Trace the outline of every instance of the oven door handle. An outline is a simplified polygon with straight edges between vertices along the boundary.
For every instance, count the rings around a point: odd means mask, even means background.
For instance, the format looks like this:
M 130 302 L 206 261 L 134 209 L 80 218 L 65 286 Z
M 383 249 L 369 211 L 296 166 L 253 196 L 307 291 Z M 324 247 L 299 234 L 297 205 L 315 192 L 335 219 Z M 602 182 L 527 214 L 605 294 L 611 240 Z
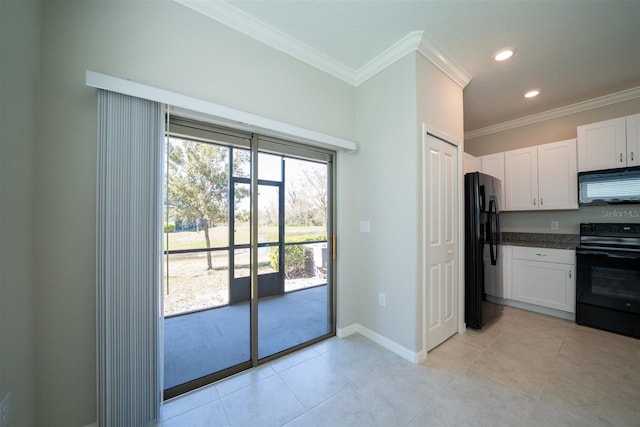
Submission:
M 627 254 L 611 253 L 604 252 L 598 251 L 593 251 L 578 249 L 575 254 L 602 256 L 611 258 L 628 259 L 638 259 L 640 254 L 634 253 Z

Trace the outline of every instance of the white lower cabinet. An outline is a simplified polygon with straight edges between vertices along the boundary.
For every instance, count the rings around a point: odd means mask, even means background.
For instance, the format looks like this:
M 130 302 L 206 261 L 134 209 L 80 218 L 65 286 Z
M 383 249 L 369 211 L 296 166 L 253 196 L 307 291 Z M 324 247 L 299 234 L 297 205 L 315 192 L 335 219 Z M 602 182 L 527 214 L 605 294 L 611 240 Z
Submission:
M 514 246 L 512 250 L 510 292 L 511 299 L 527 303 L 572 313 L 575 313 L 575 250 L 565 250 Z

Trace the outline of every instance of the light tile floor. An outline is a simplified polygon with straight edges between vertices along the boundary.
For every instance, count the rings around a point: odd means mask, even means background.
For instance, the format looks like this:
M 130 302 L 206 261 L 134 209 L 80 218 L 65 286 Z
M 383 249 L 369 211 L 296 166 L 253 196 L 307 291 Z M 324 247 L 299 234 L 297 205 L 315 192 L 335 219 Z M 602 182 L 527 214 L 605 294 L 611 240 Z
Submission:
M 482 331 L 467 330 L 466 334 L 456 335 L 430 353 L 425 363 L 416 366 L 359 335 L 342 339 L 334 338 L 265 365 L 227 379 L 169 402 L 163 406 L 161 427 L 190 426 L 457 426 L 640 426 L 640 340 L 579 326 L 567 321 L 507 307 L 499 320 Z

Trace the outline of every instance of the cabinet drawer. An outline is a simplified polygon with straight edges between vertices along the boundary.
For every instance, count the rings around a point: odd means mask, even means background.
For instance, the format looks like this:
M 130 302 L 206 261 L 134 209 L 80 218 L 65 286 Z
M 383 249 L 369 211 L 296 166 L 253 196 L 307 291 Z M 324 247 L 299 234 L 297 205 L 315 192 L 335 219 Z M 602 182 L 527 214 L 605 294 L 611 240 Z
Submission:
M 559 263 L 574 265 L 575 263 L 575 250 L 554 249 L 534 247 L 513 246 L 513 258 L 527 260 L 544 262 Z

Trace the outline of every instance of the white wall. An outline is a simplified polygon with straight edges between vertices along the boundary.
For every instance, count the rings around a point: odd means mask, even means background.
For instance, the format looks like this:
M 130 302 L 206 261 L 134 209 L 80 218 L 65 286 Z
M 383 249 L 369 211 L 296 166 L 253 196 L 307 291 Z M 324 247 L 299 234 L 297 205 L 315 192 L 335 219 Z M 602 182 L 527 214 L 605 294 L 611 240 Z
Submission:
M 417 138 L 418 144 L 422 144 L 422 131 L 421 124 L 425 123 L 430 131 L 437 131 L 440 136 L 446 136 L 449 142 L 460 144 L 457 155 L 462 156 L 464 132 L 463 119 L 463 89 L 446 76 L 422 55 L 417 55 L 417 105 L 418 121 Z M 423 295 L 422 283 L 418 283 L 415 296 L 416 314 L 416 351 L 420 351 L 424 348 L 423 337 Z M 422 268 L 423 264 L 420 260 L 425 259 L 421 244 L 416 250 L 418 256 L 417 269 L 417 277 L 421 278 L 423 273 Z M 425 195 L 425 189 L 419 185 L 416 197 L 422 207 L 422 199 Z M 459 203 L 461 210 L 463 207 L 464 182 L 460 181 L 461 191 Z M 417 234 L 423 236 L 425 231 L 420 220 L 417 226 Z M 419 154 L 413 162 L 423 163 Z M 460 227 L 459 232 L 461 244 L 463 233 Z M 459 283 L 463 283 L 463 277 L 459 273 Z M 420 148 L 417 153 L 421 154 L 425 152 Z M 459 291 L 459 298 L 462 299 L 464 295 Z M 419 212 L 419 220 L 424 215 Z M 464 262 L 460 256 L 459 263 Z M 463 225 L 463 220 L 458 223 Z
M 449 136 L 461 145 L 464 139 L 463 114 L 463 89 L 444 74 L 422 55 L 418 55 L 417 66 L 418 100 L 418 119 L 420 123 L 425 123 L 430 127 Z
M 348 183 L 342 182 L 343 187 L 353 184 L 355 199 L 355 214 L 350 217 L 352 237 L 356 243 L 344 263 L 351 266 L 357 287 L 356 322 L 414 353 L 422 350 L 421 243 L 422 229 L 421 204 L 424 190 L 421 185 L 422 122 L 461 143 L 463 138 L 463 114 L 462 89 L 420 54 L 412 52 L 357 88 L 357 119 L 358 139 L 360 146 L 353 170 L 357 172 Z M 359 232 L 360 221 L 370 221 L 370 233 Z M 378 296 L 382 291 L 386 296 L 386 307 L 379 306 Z
M 35 426 L 34 357 L 33 285 L 34 255 L 33 208 L 34 182 L 34 151 L 37 135 L 37 115 L 40 39 L 40 13 L 39 2 L 35 0 L 2 0 L 0 6 L 0 229 L 0 400 L 11 392 L 11 426 Z
M 357 88 L 357 122 L 359 150 L 355 164 L 357 172 L 352 193 L 356 200 L 354 224 L 355 252 L 351 254 L 352 260 L 349 264 L 355 269 L 358 297 L 358 312 L 360 324 L 410 350 L 415 350 L 415 307 L 416 283 L 418 203 L 418 180 L 416 132 L 416 74 L 415 55 L 410 53 Z M 370 233 L 359 233 L 360 220 L 370 221 Z M 386 307 L 378 305 L 379 292 L 386 293 Z
M 579 234 L 579 224 L 589 222 L 634 223 L 640 222 L 640 204 L 632 204 L 630 205 L 600 206 L 582 207 L 577 210 L 547 211 L 509 212 L 503 212 L 500 218 L 502 231 L 511 232 Z M 556 221 L 560 224 L 558 230 L 551 230 L 551 221 Z
M 355 139 L 355 88 L 170 1 L 78 1 L 44 1 L 42 16 L 42 116 L 36 160 L 36 202 L 35 217 L 38 254 L 35 265 L 37 329 L 38 425 L 63 426 L 81 426 L 95 421 L 95 315 L 95 236 L 97 91 L 84 85 L 85 70 L 89 69 L 159 87 L 348 139 Z

